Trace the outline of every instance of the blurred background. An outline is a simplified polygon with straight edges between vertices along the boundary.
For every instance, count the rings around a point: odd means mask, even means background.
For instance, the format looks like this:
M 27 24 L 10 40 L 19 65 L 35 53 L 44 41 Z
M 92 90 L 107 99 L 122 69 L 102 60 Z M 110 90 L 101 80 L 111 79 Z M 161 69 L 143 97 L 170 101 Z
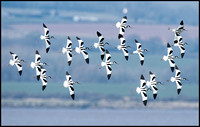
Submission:
M 140 75 L 143 74 L 146 80 L 150 80 L 149 71 L 152 71 L 156 76 L 156 81 L 161 81 L 164 85 L 157 86 L 159 90 L 158 95 L 155 101 L 151 92 L 147 93 L 148 97 L 148 101 L 147 108 L 152 109 L 158 108 L 161 109 L 174 109 L 178 108 L 195 109 L 196 112 L 199 108 L 199 25 L 199 2 L 155 2 L 111 1 L 107 2 L 101 1 L 78 1 L 40 2 L 31 1 L 15 2 L 3 1 L 1 4 L 1 98 L 1 107 L 5 108 L 9 107 L 11 108 L 18 107 L 29 108 L 33 107 L 54 108 L 91 109 L 143 109 L 144 107 L 140 97 L 135 90 L 140 84 Z M 72 64 L 68 67 L 66 54 L 59 53 L 66 44 L 68 35 L 72 41 L 72 49 L 79 45 L 76 36 L 83 40 L 86 47 L 93 47 L 94 42 L 98 42 L 97 30 L 104 36 L 104 41 L 111 44 L 104 47 L 109 50 L 112 57 L 110 61 L 116 61 L 120 64 L 112 66 L 112 77 L 107 81 L 106 68 L 98 69 L 101 62 L 99 49 L 92 48 L 87 51 L 89 55 L 90 63 L 86 64 L 81 54 L 73 54 Z M 174 33 L 167 28 L 177 28 L 183 19 L 186 31 L 182 32 L 183 42 L 189 43 L 185 47 L 186 52 L 183 59 L 175 59 L 176 64 L 181 71 L 181 77 L 187 78 L 187 81 L 182 81 L 183 87 L 180 95 L 177 94 L 175 83 L 166 81 L 176 74 L 171 72 L 168 61 L 161 61 L 160 59 L 167 54 L 167 50 L 166 46 L 167 42 L 173 45 Z M 125 60 L 123 53 L 115 48 L 121 42 L 118 38 L 119 29 L 114 25 L 125 16 L 127 16 L 127 23 L 132 28 L 127 28 L 124 37 L 126 40 L 126 44 L 132 46 L 127 50 L 132 53 L 136 48 L 135 39 L 139 41 L 144 49 L 149 49 L 144 54 L 145 58 L 144 65 L 140 65 L 138 54 L 129 54 L 129 61 Z M 41 56 L 41 62 L 46 62 L 49 66 L 45 66 L 47 73 L 53 79 L 48 79 L 48 83 L 45 91 L 42 91 L 42 82 L 35 79 L 35 69 L 30 68 L 30 63 L 35 60 L 35 51 L 38 50 Z M 75 93 L 75 101 L 71 99 L 68 89 L 60 87 L 66 78 L 65 74 L 66 70 L 70 73 L 73 81 L 78 81 L 80 85 L 74 85 Z M 22 76 L 18 76 L 17 67 L 8 65 L 11 58 L 10 51 L 16 53 L 20 59 L 24 59 Z M 51 46 L 48 54 L 46 52 L 45 41 L 40 39 L 40 35 L 44 34 L 43 23 L 49 28 L 50 34 L 56 38 L 51 40 Z M 173 55 L 180 56 L 180 51 L 178 47 L 173 47 Z

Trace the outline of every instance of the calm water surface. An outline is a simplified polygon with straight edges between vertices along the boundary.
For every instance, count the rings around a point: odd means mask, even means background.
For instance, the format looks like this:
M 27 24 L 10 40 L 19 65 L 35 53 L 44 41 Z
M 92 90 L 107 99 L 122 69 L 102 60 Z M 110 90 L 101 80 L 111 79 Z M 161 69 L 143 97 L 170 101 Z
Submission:
M 199 113 L 198 109 L 141 109 L 67 109 L 61 108 L 57 109 L 33 108 L 1 108 L 1 124 L 4 125 L 199 125 Z

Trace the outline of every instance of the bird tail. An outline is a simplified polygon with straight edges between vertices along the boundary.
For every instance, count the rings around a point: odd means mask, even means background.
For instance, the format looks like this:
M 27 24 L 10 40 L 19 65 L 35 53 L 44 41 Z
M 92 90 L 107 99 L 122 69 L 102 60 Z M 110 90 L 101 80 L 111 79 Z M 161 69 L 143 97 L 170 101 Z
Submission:
M 35 63 L 33 62 L 32 61 L 30 65 L 32 69 L 35 67 Z
M 43 40 L 44 38 L 43 34 L 42 36 L 41 34 L 40 39 Z
M 138 94 L 141 92 L 141 89 L 138 87 L 137 86 L 136 91 Z
M 117 45 L 117 49 L 120 50 L 121 49 L 121 45 Z
M 176 81 L 175 80 L 174 76 L 173 78 L 172 76 L 170 80 L 172 81 L 170 82 L 172 82 Z
M 64 54 L 66 52 L 66 48 L 62 48 L 62 53 Z
M 101 66 L 105 66 L 107 64 L 105 62 L 101 62 Z
M 75 50 L 76 52 L 80 54 L 80 50 L 81 52 L 80 48 L 76 47 Z
M 94 43 L 94 47 L 97 48 L 98 47 L 98 43 Z
M 10 60 L 9 63 L 12 67 L 14 64 L 14 60 Z
M 119 28 L 121 24 L 119 23 L 121 22 L 117 22 L 116 25 L 117 28 Z

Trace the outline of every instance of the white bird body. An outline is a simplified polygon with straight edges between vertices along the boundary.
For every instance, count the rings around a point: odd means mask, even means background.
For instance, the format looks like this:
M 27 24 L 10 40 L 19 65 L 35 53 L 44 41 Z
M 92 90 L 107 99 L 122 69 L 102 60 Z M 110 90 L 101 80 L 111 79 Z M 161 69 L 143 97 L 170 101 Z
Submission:
M 68 65 L 70 66 L 71 65 L 72 57 L 72 47 L 71 49 L 72 42 L 69 36 L 68 36 L 67 40 L 67 44 L 65 48 L 64 46 L 62 49 L 62 53 L 65 54 L 66 53 L 68 61 Z
M 146 86 L 146 82 L 143 75 L 141 75 L 140 80 L 140 87 L 138 87 L 137 86 L 136 91 L 138 94 L 141 94 L 143 103 L 146 107 L 147 101 L 147 97 L 146 90 L 147 92 Z
M 17 54 L 10 52 L 10 53 L 13 57 L 14 58 L 9 61 L 9 64 L 12 66 L 16 65 L 17 68 L 20 76 L 21 76 L 22 72 L 22 67 L 21 62 L 24 62 L 24 60 L 19 60 Z
M 73 89 L 73 84 L 77 84 L 76 83 L 78 84 L 78 82 L 73 82 L 71 76 L 67 71 L 66 74 L 66 79 L 63 84 L 64 87 L 68 88 L 71 96 L 74 101 L 75 96 L 74 87 Z
M 76 46 L 75 51 L 80 54 L 81 52 L 87 64 L 89 64 L 89 58 L 88 54 L 85 50 L 84 43 L 79 37 L 76 37 L 79 43 L 79 47 L 77 47 Z
M 179 34 L 183 32 L 184 31 L 185 31 L 184 27 L 184 23 L 182 19 L 178 28 L 171 29 L 173 30 L 171 31 L 178 33 Z

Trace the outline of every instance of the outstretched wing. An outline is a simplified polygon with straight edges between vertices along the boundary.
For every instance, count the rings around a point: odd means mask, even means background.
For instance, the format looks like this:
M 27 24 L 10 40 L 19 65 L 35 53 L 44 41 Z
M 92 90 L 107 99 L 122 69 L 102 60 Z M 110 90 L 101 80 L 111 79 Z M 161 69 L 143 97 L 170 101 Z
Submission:
M 170 45 L 171 44 L 167 43 L 167 50 L 168 54 L 167 52 L 168 56 L 172 55 L 173 51 L 173 50 Z
M 107 49 L 106 51 L 106 58 L 105 62 L 110 62 L 111 56 L 109 52 L 108 51 Z
M 17 63 L 15 64 L 18 70 L 20 77 L 22 73 L 22 65 L 19 63 Z
M 97 35 L 99 39 L 99 42 L 101 42 L 105 39 L 104 38 L 101 33 L 100 34 L 97 30 Z
M 39 50 L 36 50 L 35 55 L 35 63 L 39 63 L 40 61 L 40 55 L 38 51 Z
M 10 53 L 13 57 L 14 62 L 16 60 L 18 60 L 18 58 L 17 54 L 14 53 L 10 51 Z
M 45 39 L 46 45 L 46 52 L 47 54 L 50 48 L 51 42 L 50 44 L 50 39 Z
M 135 38 L 135 40 L 137 48 L 137 50 L 140 50 L 142 46 Z
M 108 80 L 110 79 L 112 71 L 111 65 L 106 65 L 107 76 Z
M 175 77 L 180 77 L 181 72 L 177 66 L 176 64 L 175 66 Z
M 144 61 L 144 56 L 142 52 L 138 53 L 140 60 L 141 65 L 143 65 Z
M 150 82 L 155 82 L 155 77 L 156 79 L 155 73 L 154 75 L 151 71 L 149 72 L 150 76 Z
M 49 30 L 45 24 L 43 22 L 44 34 L 46 36 L 50 35 L 49 34 Z
M 74 100 L 75 96 L 75 94 L 74 90 L 73 85 L 69 85 L 69 88 L 68 86 L 70 94 L 73 100 Z

